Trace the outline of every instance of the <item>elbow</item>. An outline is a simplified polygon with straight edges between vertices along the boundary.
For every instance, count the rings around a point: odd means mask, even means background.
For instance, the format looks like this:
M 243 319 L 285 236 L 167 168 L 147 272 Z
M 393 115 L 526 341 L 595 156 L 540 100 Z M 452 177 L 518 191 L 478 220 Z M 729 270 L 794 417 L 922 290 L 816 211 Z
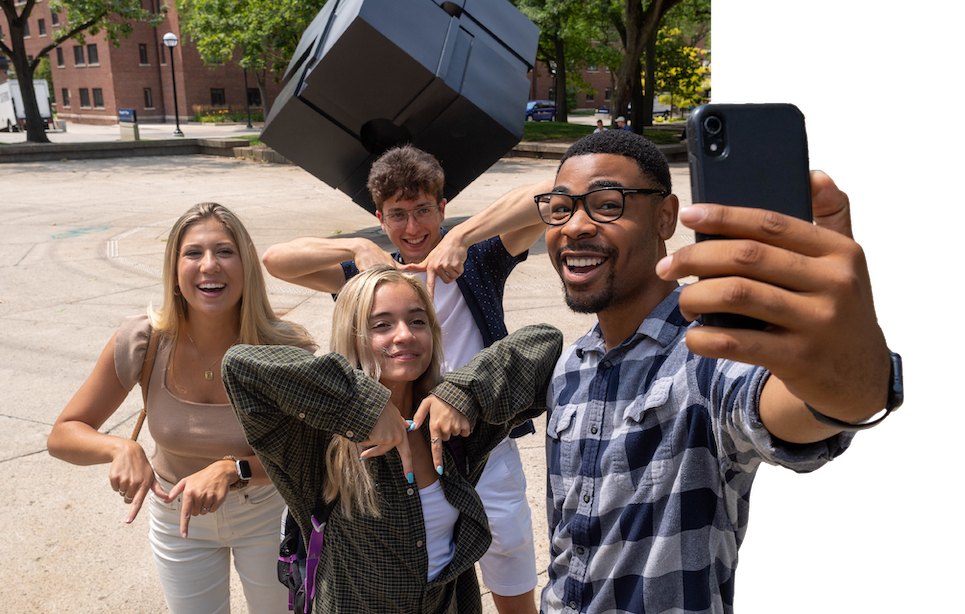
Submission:
M 49 455 L 60 460 L 65 460 L 66 450 L 63 444 L 63 440 L 59 433 L 59 429 L 60 425 L 55 425 L 47 439 L 47 451 Z
M 261 258 L 262 262 L 269 274 L 270 274 L 277 278 L 282 278 L 278 270 L 279 262 L 279 258 L 277 253 L 276 246 L 270 246 L 264 253 Z

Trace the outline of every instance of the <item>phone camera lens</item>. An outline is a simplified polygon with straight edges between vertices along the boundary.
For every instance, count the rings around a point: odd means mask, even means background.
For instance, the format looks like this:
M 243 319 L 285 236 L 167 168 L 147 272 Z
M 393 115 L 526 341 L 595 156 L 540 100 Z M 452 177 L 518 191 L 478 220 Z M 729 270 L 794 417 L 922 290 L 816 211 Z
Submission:
M 703 124 L 704 129 L 710 136 L 716 135 L 721 132 L 722 127 L 722 123 L 719 117 L 715 116 L 710 116 L 704 119 Z

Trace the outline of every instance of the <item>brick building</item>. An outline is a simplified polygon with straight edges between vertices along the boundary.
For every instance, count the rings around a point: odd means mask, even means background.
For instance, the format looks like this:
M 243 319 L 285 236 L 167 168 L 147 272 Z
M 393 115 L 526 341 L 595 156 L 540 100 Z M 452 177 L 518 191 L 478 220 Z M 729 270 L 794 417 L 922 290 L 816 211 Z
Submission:
M 596 90 L 596 94 L 577 92 L 577 109 L 608 108 L 611 100 L 611 95 L 615 86 L 616 75 L 604 66 L 596 66 L 592 65 L 581 71 L 583 79 Z M 529 100 L 555 100 L 555 89 L 552 73 L 549 67 L 543 63 L 537 63 L 536 69 L 528 74 L 531 83 Z M 573 84 L 568 76 L 567 82 Z
M 181 35 L 178 16 L 172 0 L 144 0 L 154 12 L 162 1 L 167 7 L 167 17 L 156 28 L 135 21 L 132 34 L 114 47 L 103 32 L 94 36 L 88 35 L 83 46 L 70 39 L 49 53 L 53 84 L 51 96 L 59 118 L 78 123 L 113 124 L 118 122 L 118 107 L 135 109 L 139 122 L 175 122 L 175 113 L 169 50 L 162 43 L 163 35 L 170 31 L 178 36 L 179 44 L 174 49 L 174 77 L 177 83 L 178 117 L 183 123 L 192 119 L 195 105 L 219 108 L 244 108 L 246 96 L 244 71 L 233 62 L 215 67 L 205 66 L 193 45 Z M 25 40 L 28 54 L 36 53 L 50 42 L 49 37 L 66 17 L 66 11 L 60 15 L 51 12 L 48 0 L 38 0 L 28 21 L 30 37 Z M 248 100 L 255 107 L 261 107 L 260 95 L 253 75 L 248 75 Z M 268 79 L 268 95 L 273 99 L 282 87 Z

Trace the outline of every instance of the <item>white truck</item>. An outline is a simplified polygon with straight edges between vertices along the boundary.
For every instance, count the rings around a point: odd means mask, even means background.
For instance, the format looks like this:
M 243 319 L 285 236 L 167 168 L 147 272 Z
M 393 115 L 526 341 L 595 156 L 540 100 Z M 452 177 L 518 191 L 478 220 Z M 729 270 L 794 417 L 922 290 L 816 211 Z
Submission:
M 23 102 L 21 98 L 20 86 L 18 80 L 9 80 L 0 84 L 0 131 L 20 131 L 21 123 L 25 118 Z M 47 81 L 43 79 L 35 79 L 32 83 L 41 115 L 49 127 L 53 118 L 51 108 Z

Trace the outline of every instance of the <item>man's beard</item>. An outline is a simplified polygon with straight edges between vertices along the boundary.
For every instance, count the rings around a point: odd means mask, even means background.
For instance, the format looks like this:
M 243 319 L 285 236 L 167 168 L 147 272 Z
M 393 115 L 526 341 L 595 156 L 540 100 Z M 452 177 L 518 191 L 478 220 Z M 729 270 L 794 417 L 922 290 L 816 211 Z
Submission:
M 600 291 L 595 294 L 587 294 L 579 296 L 571 294 L 567 289 L 565 283 L 563 284 L 566 305 L 573 311 L 579 313 L 598 313 L 610 306 L 614 299 L 615 295 L 615 274 L 612 268 L 607 278 L 605 287 Z
M 598 313 L 610 306 L 615 296 L 615 273 L 612 267 L 607 277 L 605 287 L 597 293 L 592 295 L 579 296 L 571 295 L 566 286 L 561 273 L 562 269 L 567 266 L 562 250 L 557 250 L 555 256 L 567 306 L 573 311 L 579 313 Z M 586 248 L 605 255 L 610 262 L 617 257 L 617 251 L 612 248 L 594 244 L 586 246 Z

